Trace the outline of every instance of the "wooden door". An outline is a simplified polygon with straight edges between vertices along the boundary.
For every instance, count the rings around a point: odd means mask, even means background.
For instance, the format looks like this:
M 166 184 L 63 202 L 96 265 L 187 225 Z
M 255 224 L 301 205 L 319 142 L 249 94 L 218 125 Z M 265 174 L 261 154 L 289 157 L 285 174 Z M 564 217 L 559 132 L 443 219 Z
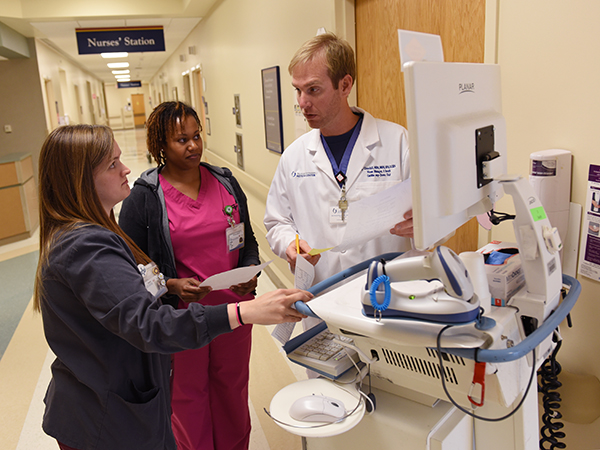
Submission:
M 403 29 L 440 35 L 446 62 L 473 62 L 482 63 L 484 59 L 485 19 L 485 0 L 356 0 L 356 8 L 357 102 L 358 106 L 368 111 L 374 116 L 407 126 L 403 76 L 400 62 L 397 29 Z M 476 250 L 478 246 L 477 237 L 477 221 L 473 219 L 457 230 L 454 237 L 444 244 L 458 252 Z
M 53 84 L 51 80 L 45 80 L 45 85 L 44 83 L 46 93 L 48 113 L 49 115 L 50 123 L 48 124 L 50 127 L 48 131 L 49 132 L 58 127 L 59 121 L 58 123 L 59 111 L 58 102 L 56 102 L 54 93 Z
M 143 128 L 146 120 L 144 100 L 144 94 L 132 94 L 131 98 L 132 102 L 132 106 L 134 118 L 134 126 L 137 128 Z

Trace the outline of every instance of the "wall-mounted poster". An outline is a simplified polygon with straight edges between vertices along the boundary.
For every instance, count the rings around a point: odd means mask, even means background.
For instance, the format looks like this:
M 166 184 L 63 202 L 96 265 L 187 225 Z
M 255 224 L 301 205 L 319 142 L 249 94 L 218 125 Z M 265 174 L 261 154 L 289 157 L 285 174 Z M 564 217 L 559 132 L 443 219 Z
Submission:
M 600 282 L 600 165 L 590 165 L 589 169 L 587 199 L 586 199 L 584 219 L 584 232 L 581 239 L 580 255 L 579 274 Z
M 265 126 L 266 146 L 269 150 L 280 153 L 283 151 L 283 132 L 281 108 L 280 77 L 279 66 L 262 69 L 263 102 Z

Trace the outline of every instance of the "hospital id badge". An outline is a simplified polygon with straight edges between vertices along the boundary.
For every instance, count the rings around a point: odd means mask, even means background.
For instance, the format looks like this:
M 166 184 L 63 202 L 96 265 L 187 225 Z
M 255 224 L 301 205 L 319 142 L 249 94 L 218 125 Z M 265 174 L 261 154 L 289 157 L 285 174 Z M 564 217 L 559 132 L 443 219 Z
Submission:
M 138 268 L 143 278 L 146 289 L 156 298 L 161 296 L 167 292 L 166 283 L 163 274 L 159 270 L 157 266 L 153 261 L 145 266 L 141 264 L 138 265 Z
M 344 218 L 342 218 L 342 212 L 338 205 L 337 204 L 335 205 L 330 207 L 329 216 L 329 220 L 330 224 L 340 224 L 347 223 L 349 215 L 349 208 L 347 209 L 346 210 L 344 214 Z
M 237 250 L 243 247 L 245 242 L 245 235 L 243 222 L 227 228 L 226 233 L 227 243 L 229 252 Z

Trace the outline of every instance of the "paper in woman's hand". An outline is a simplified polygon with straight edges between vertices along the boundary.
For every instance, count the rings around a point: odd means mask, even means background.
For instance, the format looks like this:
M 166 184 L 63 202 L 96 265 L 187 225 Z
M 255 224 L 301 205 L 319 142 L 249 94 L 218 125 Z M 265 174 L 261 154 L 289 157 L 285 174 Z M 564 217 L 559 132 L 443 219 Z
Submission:
M 303 256 L 298 255 L 296 259 L 295 272 L 294 287 L 298 289 L 308 290 L 312 285 L 314 278 L 314 266 L 307 261 Z M 295 321 L 277 324 L 271 334 L 274 337 L 283 344 L 287 343 L 290 339 L 296 324 Z
M 231 286 L 250 281 L 254 276 L 272 262 L 272 260 L 257 266 L 251 266 L 236 268 L 229 271 L 216 274 L 204 280 L 200 285 L 200 287 L 209 286 L 214 290 L 229 289 Z

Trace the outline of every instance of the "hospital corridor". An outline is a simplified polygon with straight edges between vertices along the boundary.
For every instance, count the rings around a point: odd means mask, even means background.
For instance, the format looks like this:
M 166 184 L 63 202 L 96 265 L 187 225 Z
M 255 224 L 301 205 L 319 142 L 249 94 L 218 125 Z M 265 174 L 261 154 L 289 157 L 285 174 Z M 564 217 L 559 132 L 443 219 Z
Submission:
M 250 434 L 249 450 L 600 450 L 600 0 L 0 0 L 0 450 L 190 450 L 244 448 Z M 53 258 L 40 285 L 49 292 L 33 297 L 40 252 Z M 180 312 L 156 302 L 156 293 L 168 286 L 163 301 L 183 310 L 179 301 L 206 300 L 207 309 L 195 304 Z M 222 284 L 213 293 L 202 283 L 214 275 Z M 255 324 L 299 320 L 289 335 L 285 326 Z M 244 298 L 255 288 L 254 274 L 260 269 L 254 301 Z M 232 340 L 210 341 L 224 332 Z M 121 228 L 110 221 L 112 210 Z

